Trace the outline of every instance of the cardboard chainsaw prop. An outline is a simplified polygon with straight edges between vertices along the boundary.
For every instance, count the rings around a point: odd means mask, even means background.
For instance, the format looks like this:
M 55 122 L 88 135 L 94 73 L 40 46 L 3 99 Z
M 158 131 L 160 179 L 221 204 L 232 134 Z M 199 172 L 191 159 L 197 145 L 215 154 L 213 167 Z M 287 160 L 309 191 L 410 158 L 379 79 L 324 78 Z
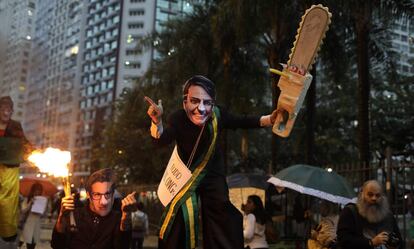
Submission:
M 278 74 L 281 76 L 279 80 L 278 85 L 281 91 L 277 104 L 277 108 L 278 114 L 272 130 L 274 133 L 282 137 L 288 137 L 291 131 L 312 80 L 312 76 L 308 72 L 314 63 L 318 52 L 330 24 L 331 14 L 328 9 L 320 5 L 312 5 L 305 13 L 302 17 L 293 46 L 287 65 L 283 65 L 283 72 L 271 68 L 270 72 Z

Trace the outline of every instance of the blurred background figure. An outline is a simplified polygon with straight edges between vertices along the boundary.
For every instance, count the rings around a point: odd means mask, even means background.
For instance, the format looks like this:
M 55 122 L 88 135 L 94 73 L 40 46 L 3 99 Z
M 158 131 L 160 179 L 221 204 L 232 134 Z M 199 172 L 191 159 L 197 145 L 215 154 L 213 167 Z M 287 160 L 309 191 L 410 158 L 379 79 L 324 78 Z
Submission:
M 32 149 L 32 147 L 25 136 L 20 122 L 16 121 L 12 119 L 13 109 L 14 104 L 10 96 L 0 97 L 0 143 L 1 147 L 0 160 L 0 237 L 5 243 L 4 247 L 9 248 L 16 248 L 17 228 L 18 215 L 19 211 L 19 167 L 24 158 L 29 154 Z
M 41 217 L 46 209 L 47 202 L 37 203 L 34 202 L 38 202 L 39 197 L 47 200 L 46 197 L 42 197 L 43 188 L 41 184 L 36 183 L 32 185 L 30 193 L 28 197 L 23 201 L 19 225 L 22 228 L 21 241 L 26 244 L 27 249 L 34 249 L 40 240 L 41 224 Z M 41 208 L 33 208 L 35 204 Z
M 246 249 L 265 249 L 269 248 L 266 238 L 265 232 L 267 220 L 269 219 L 264 209 L 263 203 L 259 196 L 255 195 L 250 195 L 247 200 L 246 204 L 242 206 L 245 213 L 243 225 L 244 244 Z
M 131 213 L 132 223 L 132 232 L 131 245 L 131 249 L 142 249 L 143 247 L 143 243 L 145 238 L 149 233 L 149 228 L 148 215 L 142 210 L 144 210 L 144 206 L 142 202 L 138 202 L 137 205 L 138 210 L 134 212 Z
M 320 201 L 320 211 L 321 219 L 317 227 L 311 230 L 311 234 L 310 238 L 307 243 L 308 243 L 308 249 L 336 248 L 336 231 L 339 217 L 338 212 L 338 206 L 331 202 L 324 200 Z

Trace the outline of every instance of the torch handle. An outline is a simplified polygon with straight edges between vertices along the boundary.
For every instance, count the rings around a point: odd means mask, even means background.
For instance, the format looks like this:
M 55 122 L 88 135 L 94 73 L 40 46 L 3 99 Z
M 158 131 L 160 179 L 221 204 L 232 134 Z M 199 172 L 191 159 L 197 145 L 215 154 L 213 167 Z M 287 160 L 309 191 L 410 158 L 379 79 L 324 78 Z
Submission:
M 64 191 L 66 196 L 70 196 L 71 194 L 71 189 L 70 185 L 69 176 L 68 176 L 64 178 L 63 179 Z M 76 220 L 75 222 L 75 220 L 73 211 L 70 211 L 69 214 L 70 228 L 69 228 L 71 232 L 73 232 L 77 230 Z

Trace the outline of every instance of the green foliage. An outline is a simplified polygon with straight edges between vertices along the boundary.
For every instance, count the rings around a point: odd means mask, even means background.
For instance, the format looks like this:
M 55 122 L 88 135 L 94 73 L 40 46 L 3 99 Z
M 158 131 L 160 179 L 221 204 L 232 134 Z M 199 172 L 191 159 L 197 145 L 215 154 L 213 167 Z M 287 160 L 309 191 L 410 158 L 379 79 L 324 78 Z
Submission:
M 133 181 L 136 183 L 153 183 L 158 181 L 163 169 L 167 162 L 168 149 L 156 149 L 153 145 L 149 133 L 150 119 L 146 116 L 147 106 L 143 99 L 146 87 L 139 90 L 135 89 L 124 93 L 121 99 L 117 101 L 116 110 L 117 115 L 110 125 L 105 130 L 102 143 L 104 145 L 100 151 L 101 164 L 113 166 L 118 172 L 120 183 L 127 183 Z
M 206 75 L 216 83 L 218 103 L 228 107 L 231 112 L 241 114 L 268 114 L 271 110 L 272 98 L 278 97 L 271 93 L 277 81 L 269 76 L 268 65 L 274 66 L 280 62 L 286 62 L 301 16 L 312 1 L 242 1 L 228 0 L 224 1 L 210 1 L 205 5 L 196 6 L 194 12 L 166 23 L 163 32 L 152 34 L 141 41 L 142 47 L 156 47 L 157 52 L 151 68 L 143 78 L 138 81 L 134 89 L 127 92 L 117 101 L 116 116 L 104 134 L 100 154 L 101 164 L 115 165 L 128 182 L 154 183 L 158 181 L 169 158 L 171 148 L 157 149 L 152 144 L 149 132 L 150 121 L 146 113 L 147 105 L 143 100 L 144 94 L 155 101 L 162 98 L 164 110 L 164 122 L 168 114 L 182 106 L 181 88 L 186 79 L 196 74 Z M 355 161 L 358 157 L 357 120 L 357 81 L 355 29 L 349 4 L 356 1 L 324 1 L 333 13 L 332 23 L 320 52 L 316 74 L 316 114 L 305 109 L 300 112 L 290 137 L 278 139 L 278 147 L 271 147 L 272 134 L 269 129 L 250 131 L 246 134 L 248 142 L 248 156 L 245 160 L 241 154 L 241 143 L 243 131 L 229 131 L 224 142 L 229 165 L 228 172 L 251 171 L 255 168 L 267 171 L 272 159 L 272 154 L 277 153 L 277 164 L 283 167 L 304 162 L 308 134 L 306 129 L 307 115 L 316 115 L 314 159 L 318 165 Z M 369 61 L 371 87 L 370 112 L 372 134 L 370 140 L 372 150 L 384 151 L 384 145 L 390 145 L 398 150 L 412 150 L 414 115 L 410 102 L 413 96 L 412 79 L 402 79 L 395 74 L 394 66 L 395 56 L 390 50 L 388 20 L 381 21 L 384 16 L 375 11 L 368 49 L 372 56 Z

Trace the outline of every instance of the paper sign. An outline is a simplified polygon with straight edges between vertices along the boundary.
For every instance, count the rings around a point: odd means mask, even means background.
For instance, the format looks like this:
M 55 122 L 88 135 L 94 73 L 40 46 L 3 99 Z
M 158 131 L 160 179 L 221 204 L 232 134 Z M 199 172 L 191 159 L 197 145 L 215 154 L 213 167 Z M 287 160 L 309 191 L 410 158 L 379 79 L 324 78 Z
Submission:
M 176 145 L 172 154 L 165 171 L 163 176 L 158 187 L 157 194 L 159 199 L 164 206 L 167 206 L 178 192 L 179 192 L 191 177 L 192 176 L 191 172 L 181 160 L 178 154 Z
M 47 203 L 47 198 L 43 196 L 35 196 L 33 199 L 33 204 L 31 210 L 31 212 L 43 215 L 46 209 Z

